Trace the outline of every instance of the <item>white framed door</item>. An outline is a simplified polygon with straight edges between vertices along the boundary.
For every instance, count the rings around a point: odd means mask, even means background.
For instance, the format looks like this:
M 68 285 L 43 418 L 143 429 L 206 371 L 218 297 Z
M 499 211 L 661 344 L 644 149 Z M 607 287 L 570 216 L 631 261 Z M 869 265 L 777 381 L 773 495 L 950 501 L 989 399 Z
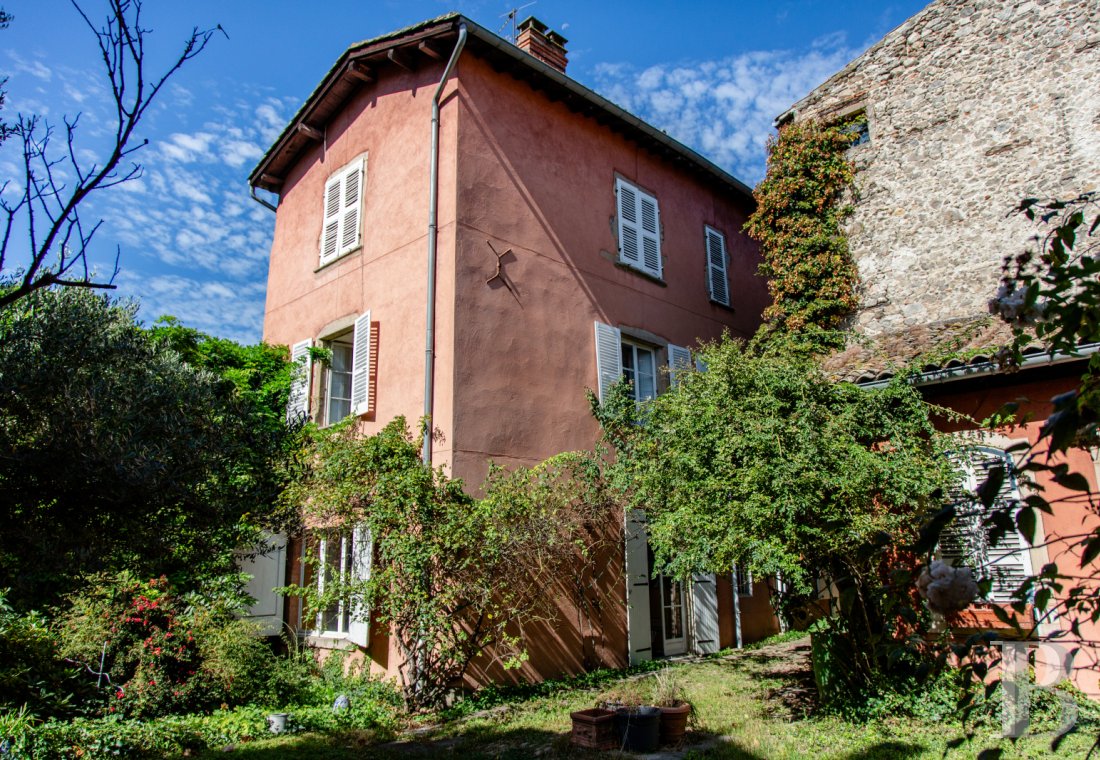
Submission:
M 687 623 L 685 597 L 685 584 L 663 575 L 660 575 L 661 619 L 664 657 L 673 656 L 687 653 Z

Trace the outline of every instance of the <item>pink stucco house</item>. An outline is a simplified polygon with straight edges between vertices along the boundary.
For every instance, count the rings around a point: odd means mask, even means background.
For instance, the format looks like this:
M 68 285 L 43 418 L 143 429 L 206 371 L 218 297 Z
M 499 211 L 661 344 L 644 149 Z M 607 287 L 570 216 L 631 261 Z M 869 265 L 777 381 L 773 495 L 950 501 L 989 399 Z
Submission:
M 492 460 L 505 466 L 530 465 L 561 451 L 591 447 L 599 433 L 584 396 L 586 387 L 603 393 L 621 374 L 629 377 L 639 398 L 661 393 L 671 380 L 666 367 L 691 360 L 689 349 L 701 339 L 750 336 L 768 299 L 754 244 L 740 231 L 754 204 L 749 188 L 715 165 L 568 77 L 564 39 L 532 18 L 522 24 L 516 45 L 459 15 L 448 15 L 349 47 L 336 62 L 253 172 L 249 183 L 278 197 L 263 337 L 304 357 L 311 345 L 331 348 L 332 365 L 307 367 L 296 386 L 291 411 L 325 424 L 356 414 L 369 434 L 400 414 L 414 421 L 427 414 L 443 436 L 430 444 L 430 459 L 477 490 Z M 624 526 L 624 552 L 609 559 L 621 604 L 582 631 L 564 604 L 560 622 L 544 631 L 547 645 L 534 648 L 524 676 L 536 678 L 693 651 L 707 652 L 775 631 L 764 582 L 702 574 L 686 585 L 653 575 L 643 525 Z M 372 630 L 337 610 L 311 621 L 273 604 L 267 612 L 306 633 L 319 646 L 363 648 L 376 670 L 393 672 L 397 664 L 386 631 Z M 317 550 L 346 559 L 365 549 L 353 535 L 321 541 Z M 301 542 L 290 542 L 289 559 L 263 582 L 300 579 Z

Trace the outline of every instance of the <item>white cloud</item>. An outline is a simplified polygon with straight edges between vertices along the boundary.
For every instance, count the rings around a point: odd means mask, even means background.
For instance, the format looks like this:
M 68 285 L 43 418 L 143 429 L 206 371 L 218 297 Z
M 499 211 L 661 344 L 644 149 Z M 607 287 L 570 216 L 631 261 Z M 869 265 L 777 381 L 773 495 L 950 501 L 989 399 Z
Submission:
M 220 149 L 222 160 L 228 165 L 235 168 L 242 166 L 246 163 L 258 160 L 263 154 L 263 150 L 256 144 L 245 140 L 231 139 L 222 143 Z M 231 130 L 237 132 L 241 130 Z
M 595 68 L 596 89 L 612 100 L 727 169 L 750 186 L 762 178 L 765 166 L 767 138 L 773 133 L 773 119 L 861 52 L 847 43 L 843 33 L 833 33 L 815 40 L 808 51 L 798 52 L 782 50 L 752 51 L 724 59 L 652 66 L 640 71 L 623 63 L 601 64 Z

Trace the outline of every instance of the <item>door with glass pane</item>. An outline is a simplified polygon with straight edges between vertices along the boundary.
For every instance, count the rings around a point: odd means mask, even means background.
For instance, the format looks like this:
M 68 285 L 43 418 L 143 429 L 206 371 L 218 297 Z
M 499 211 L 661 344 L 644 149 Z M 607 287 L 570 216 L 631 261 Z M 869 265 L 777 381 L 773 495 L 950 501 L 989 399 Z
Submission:
M 683 654 L 687 651 L 685 584 L 661 574 L 660 580 L 661 614 L 664 656 L 671 656 Z

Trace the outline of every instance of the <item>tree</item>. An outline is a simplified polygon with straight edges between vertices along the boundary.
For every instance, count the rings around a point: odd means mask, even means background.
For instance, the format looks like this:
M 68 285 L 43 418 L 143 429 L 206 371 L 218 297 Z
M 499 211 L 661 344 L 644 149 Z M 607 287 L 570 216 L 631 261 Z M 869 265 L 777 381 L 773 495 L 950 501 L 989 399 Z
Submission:
M 475 661 L 514 666 L 526 659 L 524 631 L 533 623 L 554 619 L 556 595 L 574 589 L 589 597 L 621 519 L 602 485 L 598 464 L 589 456 L 565 453 L 535 468 L 507 472 L 494 468 L 486 482 L 486 498 L 476 499 L 464 492 L 462 482 L 446 477 L 440 469 L 426 468 L 420 458 L 419 439 L 411 436 L 403 418 L 396 418 L 375 435 L 362 437 L 353 419 L 319 432 L 304 457 L 309 467 L 287 495 L 290 504 L 303 506 L 316 535 L 351 534 L 367 550 L 353 552 L 370 570 L 338 572 L 311 558 L 314 576 L 324 576 L 324 589 L 313 584 L 289 589 L 307 600 L 307 609 L 317 613 L 341 602 L 353 617 L 387 629 L 396 640 L 403 661 L 398 665 L 407 704 L 414 709 L 438 704 L 449 688 L 462 681 Z
M 821 582 L 837 591 L 827 626 L 846 642 L 846 668 L 853 688 L 868 687 L 887 666 L 890 651 L 904 635 L 904 620 L 917 621 L 904 581 L 893 572 L 906 566 L 905 558 L 887 550 L 890 538 L 906 543 L 914 539 L 923 517 L 953 476 L 919 393 L 900 380 L 881 390 L 867 391 L 851 384 L 830 382 L 813 358 L 784 341 L 741 343 L 727 338 L 700 351 L 706 372 L 681 371 L 675 389 L 638 408 L 623 387 L 596 412 L 617 455 L 614 478 L 636 507 L 644 509 L 657 567 L 682 579 L 699 572 L 727 572 L 734 562 L 760 578 L 781 576 L 787 588 L 781 599 L 783 614 L 813 611 Z
M 89 247 L 103 220 L 86 225 L 80 213 L 90 195 L 140 177 L 143 168 L 132 161 L 134 154 L 149 142 L 135 137 L 140 122 L 167 82 L 185 63 L 199 54 L 219 28 L 202 31 L 195 27 L 176 58 L 158 78 L 146 70 L 146 38 L 150 31 L 142 26 L 142 0 L 109 0 L 109 13 L 103 25 L 98 28 L 75 0 L 73 5 L 96 38 L 113 100 L 116 122 L 105 160 L 88 164 L 81 158 L 76 139 L 79 116 L 64 120 L 62 151 L 52 149 L 55 129 L 37 116 L 20 117 L 8 131 L 20 145 L 23 179 L 14 200 L 0 197 L 0 208 L 3 212 L 3 232 L 0 238 L 0 307 L 6 306 L 36 290 L 57 285 L 109 290 L 118 271 L 117 253 L 112 274 L 104 279 L 88 262 Z M 14 233 L 17 224 L 26 230 L 26 249 L 18 247 Z M 7 181 L 0 190 L 8 190 Z
M 12 15 L 8 13 L 2 8 L 0 8 L 0 30 L 5 30 L 13 19 Z M 4 142 L 11 133 L 11 129 L 7 123 L 0 119 L 0 146 Z M 7 81 L 6 77 L 0 79 L 0 109 L 2 111 L 6 97 L 6 93 L 2 89 Z
M 0 587 L 11 587 L 13 603 L 23 606 L 48 604 L 79 585 L 92 572 L 127 569 L 146 577 L 165 574 L 186 589 L 205 576 L 235 571 L 234 549 L 253 539 L 257 527 L 264 524 L 282 486 L 288 430 L 278 435 L 269 420 L 284 410 L 291 380 L 285 349 L 254 347 L 230 351 L 224 342 L 191 333 L 196 351 L 184 357 L 170 346 L 181 343 L 178 326 L 169 323 L 149 332 L 134 322 L 135 305 L 114 303 L 102 296 L 79 290 L 38 290 L 0 312 L 0 522 Z M 254 365 L 244 370 L 232 369 L 228 358 L 200 360 L 195 357 L 208 343 L 210 352 L 226 357 L 236 353 Z M 263 389 L 254 393 L 240 390 L 241 385 Z

